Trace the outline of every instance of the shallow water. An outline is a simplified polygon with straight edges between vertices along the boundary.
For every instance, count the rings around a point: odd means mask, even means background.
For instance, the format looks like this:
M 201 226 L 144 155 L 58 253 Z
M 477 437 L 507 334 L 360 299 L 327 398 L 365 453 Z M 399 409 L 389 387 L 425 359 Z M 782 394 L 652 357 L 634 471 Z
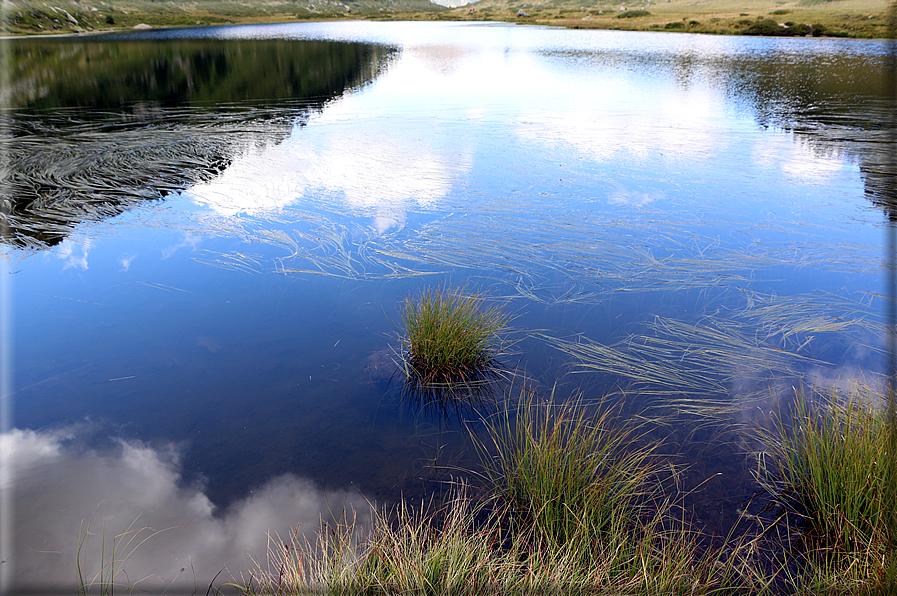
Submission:
M 80 522 L 95 512 L 117 533 L 141 514 L 139 526 L 177 527 L 152 540 L 128 565 L 179 583 L 191 561 L 206 583 L 227 563 L 235 574 L 246 567 L 245 552 L 263 552 L 265 532 L 312 526 L 335 503 L 422 498 L 460 470 L 475 467 L 457 417 L 442 418 L 400 403 L 400 384 L 390 375 L 403 297 L 429 286 L 461 286 L 482 292 L 514 313 L 514 346 L 504 364 L 517 375 L 507 390 L 622 400 L 631 411 L 680 412 L 666 439 L 693 486 L 703 486 L 688 504 L 708 532 L 725 531 L 733 512 L 752 492 L 747 447 L 730 425 L 752 421 L 799 386 L 878 385 L 883 371 L 883 247 L 893 169 L 886 43 L 827 39 L 747 39 L 674 34 L 559 30 L 498 24 L 342 22 L 186 29 L 104 37 L 11 41 L 3 199 L 15 205 L 4 234 L 14 321 L 14 429 L 3 436 L 16 488 L 15 582 L 70 583 Z M 696 430 L 694 416 L 717 421 Z

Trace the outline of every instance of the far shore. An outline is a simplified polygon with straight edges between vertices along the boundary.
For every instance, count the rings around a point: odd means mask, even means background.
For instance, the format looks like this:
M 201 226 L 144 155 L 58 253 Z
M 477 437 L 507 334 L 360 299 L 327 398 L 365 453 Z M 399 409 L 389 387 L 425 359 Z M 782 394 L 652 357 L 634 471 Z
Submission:
M 715 0 L 711 2 L 696 2 L 688 0 L 637 0 L 611 5 L 599 0 L 590 0 L 588 7 L 572 0 L 550 0 L 546 2 L 530 2 L 511 0 L 481 0 L 465 6 L 422 11 L 395 9 L 385 12 L 370 7 L 350 10 L 347 5 L 323 2 L 321 12 L 313 14 L 279 11 L 212 12 L 198 4 L 192 9 L 183 7 L 160 10 L 139 4 L 133 6 L 116 3 L 121 9 L 85 8 L 85 2 L 73 3 L 54 15 L 45 8 L 25 4 L 6 10 L 7 27 L 2 38 L 76 36 L 115 33 L 145 29 L 245 24 L 261 24 L 351 20 L 506 22 L 577 29 L 591 29 L 693 33 L 720 35 L 756 35 L 877 39 L 894 38 L 896 9 L 885 0 Z

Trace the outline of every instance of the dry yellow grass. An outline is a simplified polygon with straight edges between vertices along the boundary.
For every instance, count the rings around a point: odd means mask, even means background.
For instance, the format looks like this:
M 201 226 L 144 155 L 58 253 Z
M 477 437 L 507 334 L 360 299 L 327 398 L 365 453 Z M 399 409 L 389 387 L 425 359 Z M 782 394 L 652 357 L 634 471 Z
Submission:
M 885 0 L 715 0 L 626 0 L 614 3 L 602 0 L 482 0 L 474 4 L 454 9 L 445 16 L 470 20 L 493 19 L 581 28 L 678 31 L 697 33 L 739 34 L 759 19 L 771 19 L 779 23 L 823 25 L 830 34 L 851 37 L 889 37 L 889 2 Z M 620 17 L 637 10 L 648 11 L 649 15 L 632 18 Z M 525 12 L 529 17 L 517 17 L 519 11 Z
M 120 0 L 113 11 L 98 0 L 59 0 L 51 9 L 33 0 L 12 0 L 6 13 L 5 32 L 16 34 L 41 33 L 64 33 L 129 28 L 140 22 L 156 27 L 227 23 L 264 23 L 324 19 L 428 20 L 432 19 L 509 21 L 566 27 L 724 34 L 740 34 L 758 20 L 771 19 L 777 22 L 823 26 L 827 34 L 845 37 L 882 38 L 889 36 L 889 0 L 617 0 L 484 0 L 453 9 L 443 9 L 419 0 L 357 0 L 351 9 L 340 0 L 315 0 L 313 11 L 308 3 L 296 3 L 289 0 L 270 0 L 250 4 L 228 0 L 201 0 L 190 4 L 161 0 Z M 649 11 L 647 16 L 620 18 L 621 14 L 637 11 Z M 62 11 L 74 15 L 78 23 L 69 22 Z M 517 17 L 520 10 L 530 16 Z M 112 16 L 114 25 L 104 20 Z

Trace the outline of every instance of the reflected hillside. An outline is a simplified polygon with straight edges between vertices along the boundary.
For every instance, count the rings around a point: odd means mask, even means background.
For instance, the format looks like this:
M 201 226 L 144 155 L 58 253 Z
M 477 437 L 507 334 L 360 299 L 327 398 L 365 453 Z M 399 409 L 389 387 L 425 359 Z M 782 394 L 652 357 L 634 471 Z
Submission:
M 143 201 L 157 199 L 195 183 L 215 177 L 246 145 L 276 142 L 329 101 L 376 78 L 392 50 L 368 44 L 315 41 L 183 41 L 163 42 L 119 41 L 18 40 L 10 44 L 11 81 L 4 101 L 13 108 L 8 118 L 10 168 L 2 174 L 2 198 L 9 208 L 7 242 L 19 246 L 45 247 L 60 242 L 79 222 L 112 217 Z
M 895 187 L 897 180 L 895 154 L 897 95 L 894 84 L 894 68 L 889 58 L 886 44 L 881 44 L 881 54 L 861 54 L 852 52 L 848 45 L 840 46 L 817 65 L 800 64 L 788 59 L 787 54 L 774 59 L 746 60 L 735 65 L 735 76 L 729 80 L 729 88 L 746 100 L 761 125 L 781 128 L 794 132 L 796 142 L 806 143 L 813 152 L 827 154 L 834 152 L 840 153 L 857 163 L 865 184 L 867 198 L 893 220 L 895 209 Z
M 212 107 L 236 102 L 325 101 L 352 87 L 366 83 L 375 76 L 383 50 L 367 44 L 312 41 L 256 40 L 239 42 L 214 40 L 150 41 L 119 41 L 111 39 L 90 41 L 52 40 L 17 40 L 9 46 L 13 74 L 9 100 L 16 109 L 35 110 L 78 108 L 113 110 L 135 113 L 147 108 Z
M 796 142 L 805 145 L 809 153 L 819 155 L 839 154 L 858 164 L 865 183 L 867 197 L 891 217 L 895 214 L 895 140 L 897 136 L 897 92 L 894 80 L 895 69 L 886 42 L 872 42 L 867 46 L 832 40 L 792 40 L 781 43 L 772 50 L 762 43 L 739 56 L 719 58 L 711 52 L 688 52 L 654 57 L 685 88 L 703 77 L 708 77 L 736 104 L 750 111 L 760 126 L 780 128 L 793 133 Z M 814 60 L 807 60 L 810 49 L 820 51 Z

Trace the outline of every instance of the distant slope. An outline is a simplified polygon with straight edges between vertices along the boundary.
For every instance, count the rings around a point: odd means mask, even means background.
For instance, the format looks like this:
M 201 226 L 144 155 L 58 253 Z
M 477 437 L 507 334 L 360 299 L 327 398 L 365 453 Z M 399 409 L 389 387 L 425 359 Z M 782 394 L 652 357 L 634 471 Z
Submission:
M 172 0 L 8 0 L 2 27 L 4 33 L 15 34 L 81 32 L 128 28 L 143 24 L 155 27 L 257 22 L 276 22 L 326 18 L 393 18 L 405 15 L 432 15 L 447 9 L 428 0 L 204 0 L 186 2 Z
M 673 31 L 699 33 L 785 35 L 828 35 L 850 37 L 887 37 L 889 33 L 888 15 L 889 0 L 595 0 L 481 0 L 468 6 L 454 9 L 440 18 L 488 20 L 515 20 L 522 23 L 548 24 L 578 28 Z
M 483 0 L 467 5 L 464 0 L 437 0 L 456 7 L 447 8 L 426 0 L 201 0 L 187 2 L 168 0 L 6 0 L 7 9 L 3 25 L 5 32 L 15 34 L 58 33 L 131 28 L 143 24 L 155 27 L 264 22 L 285 22 L 314 19 L 404 19 L 495 20 L 569 27 L 723 34 L 800 35 L 888 38 L 890 31 L 888 20 L 889 0 Z

